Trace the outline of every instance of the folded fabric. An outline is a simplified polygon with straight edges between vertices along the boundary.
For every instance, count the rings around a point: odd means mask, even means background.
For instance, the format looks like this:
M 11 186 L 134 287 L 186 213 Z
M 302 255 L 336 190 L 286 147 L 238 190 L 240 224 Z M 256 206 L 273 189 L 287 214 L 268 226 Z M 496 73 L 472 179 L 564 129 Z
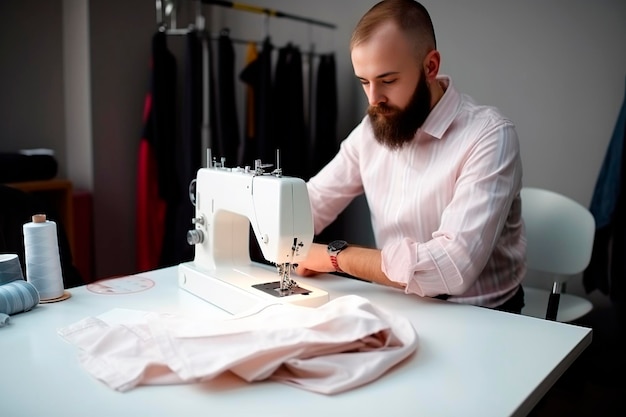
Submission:
M 351 295 L 335 299 L 317 308 L 302 307 L 289 304 L 275 304 L 264 307 L 256 313 L 218 320 L 158 313 L 146 313 L 141 320 L 111 325 L 98 318 L 89 317 L 58 331 L 60 336 L 79 349 L 81 364 L 91 375 L 116 390 L 127 391 L 139 385 L 193 382 L 207 380 L 229 371 L 249 382 L 269 379 L 323 394 L 334 394 L 364 385 L 382 376 L 385 372 L 411 355 L 417 348 L 417 335 L 412 325 L 406 318 L 392 314 L 359 296 Z

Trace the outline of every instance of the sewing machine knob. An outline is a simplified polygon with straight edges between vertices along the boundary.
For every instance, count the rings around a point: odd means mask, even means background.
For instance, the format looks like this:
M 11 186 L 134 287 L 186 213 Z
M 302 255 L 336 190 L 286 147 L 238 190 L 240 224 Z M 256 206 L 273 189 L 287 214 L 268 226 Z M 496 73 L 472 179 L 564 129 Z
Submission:
M 193 218 L 191 222 L 193 223 L 191 224 L 197 224 L 204 225 L 204 218 L 202 217 L 195 217 L 197 218 Z
M 193 245 L 202 243 L 203 241 L 203 234 L 201 230 L 195 229 L 187 232 L 187 241 L 189 245 Z

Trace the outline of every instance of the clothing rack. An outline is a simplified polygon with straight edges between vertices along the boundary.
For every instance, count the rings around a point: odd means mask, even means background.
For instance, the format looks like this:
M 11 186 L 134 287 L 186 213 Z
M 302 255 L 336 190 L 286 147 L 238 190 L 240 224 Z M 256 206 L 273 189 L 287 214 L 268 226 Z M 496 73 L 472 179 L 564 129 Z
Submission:
M 208 74 L 209 61 L 208 42 L 214 39 L 206 29 L 202 5 L 209 5 L 230 8 L 234 10 L 266 15 L 270 17 L 284 18 L 312 25 L 320 26 L 331 29 L 336 29 L 336 25 L 334 24 L 273 9 L 260 7 L 253 5 L 236 2 L 217 0 L 191 0 L 195 5 L 195 22 L 182 29 L 177 26 L 177 12 L 181 2 L 186 0 L 155 0 L 156 22 L 159 30 L 164 32 L 168 35 L 185 35 L 192 31 L 195 31 L 202 34 L 203 55 L 202 60 L 204 69 L 203 74 L 204 80 L 201 136 L 203 149 L 207 149 L 211 144 L 210 121 L 210 96 Z M 316 54 L 312 45 L 310 50 L 302 54 L 308 55 L 311 61 Z M 311 74 L 309 80 L 309 90 L 312 94 L 313 83 Z M 312 120 L 312 106 L 309 104 L 309 120 Z M 237 43 L 248 43 L 248 41 L 233 39 Z M 207 166 L 211 161 L 202 160 L 203 165 Z M 309 135 L 313 134 L 309 126 Z M 203 159 L 207 156 L 202 151 Z
M 273 9 L 260 7 L 243 3 L 219 0 L 199 0 L 204 4 L 219 6 L 252 13 L 261 14 L 272 17 L 284 18 L 309 24 L 320 26 L 331 29 L 337 29 L 335 24 L 307 17 L 300 16 Z M 314 45 L 311 45 L 309 52 L 303 52 L 303 55 L 307 55 L 309 58 L 309 62 L 313 62 L 313 58 L 316 54 Z M 311 96 L 313 89 L 312 73 L 309 73 L 308 88 Z M 308 111 L 309 113 L 308 117 L 309 121 L 313 119 L 313 109 L 311 103 L 309 103 Z M 313 127 L 311 123 L 309 123 L 309 136 L 313 137 Z
M 219 6 L 260 14 L 264 14 L 273 17 L 285 18 L 319 26 L 335 29 L 337 25 L 318 20 L 287 13 L 273 9 L 266 8 L 235 2 L 216 0 L 201 0 L 202 3 L 206 4 Z
M 166 215 L 164 221 L 151 221 L 156 218 L 148 212 L 142 213 L 158 198 L 150 193 L 138 193 L 138 196 L 147 196 L 139 207 L 137 221 L 146 231 L 159 230 L 164 238 L 160 241 L 154 242 L 154 233 L 138 233 L 138 242 L 149 242 L 140 260 L 146 264 L 142 268 L 150 269 L 160 266 L 187 261 L 193 258 L 193 252 L 189 253 L 191 246 L 178 244 L 173 242 L 186 241 L 187 225 L 195 213 L 192 184 L 197 173 L 196 168 L 212 166 L 214 160 L 213 156 L 228 158 L 229 166 L 235 166 L 233 158 L 237 158 L 237 165 L 244 166 L 260 157 L 267 164 L 276 148 L 284 147 L 289 152 L 283 153 L 284 149 L 279 149 L 282 155 L 289 155 L 281 162 L 281 167 L 287 175 L 308 175 L 307 164 L 302 162 L 303 157 L 312 157 L 306 148 L 311 148 L 313 123 L 312 113 L 315 108 L 311 99 L 314 93 L 312 86 L 313 73 L 312 64 L 314 54 L 319 56 L 321 61 L 328 62 L 324 54 L 315 54 L 313 42 L 308 52 L 310 69 L 309 74 L 309 124 L 309 141 L 306 136 L 306 107 L 304 110 L 304 127 L 300 120 L 300 108 L 298 96 L 298 107 L 289 105 L 281 107 L 281 111 L 288 112 L 294 109 L 295 116 L 289 119 L 297 122 L 290 126 L 283 125 L 277 136 L 266 127 L 272 124 L 267 113 L 259 116 L 255 122 L 263 120 L 258 130 L 242 135 L 233 127 L 239 120 L 226 120 L 221 117 L 236 114 L 238 110 L 232 111 L 232 101 L 219 102 L 216 108 L 211 101 L 212 89 L 221 87 L 210 78 L 212 62 L 212 42 L 220 37 L 223 32 L 211 31 L 209 16 L 211 12 L 220 12 L 211 6 L 232 8 L 234 12 L 255 13 L 265 15 L 261 19 L 265 25 L 265 39 L 253 41 L 229 38 L 234 43 L 248 44 L 253 42 L 264 47 L 269 42 L 269 22 L 272 16 L 304 23 L 309 31 L 313 31 L 314 25 L 334 29 L 335 25 L 329 23 L 290 14 L 284 12 L 231 2 L 208 0 L 155 0 L 156 20 L 156 32 L 153 38 L 153 47 L 157 46 L 159 69 L 165 69 L 168 77 L 164 77 L 164 70 L 158 74 L 160 80 L 168 79 L 168 88 L 173 80 L 171 69 L 172 60 L 173 54 L 168 50 L 166 38 L 186 38 L 184 44 L 175 46 L 192 47 L 193 61 L 185 61 L 193 63 L 193 76 L 187 80 L 193 81 L 193 89 L 185 84 L 184 97 L 183 106 L 188 103 L 190 111 L 185 112 L 181 123 L 174 123 L 178 120 L 166 117 L 159 119 L 166 122 L 155 127 L 152 118 L 154 106 L 150 106 L 150 119 L 146 123 L 146 133 L 150 139 L 155 139 L 153 131 L 163 126 L 168 140 L 154 140 L 140 147 L 140 157 L 151 161 L 154 155 L 162 157 L 157 161 L 157 171 L 154 175 L 150 164 L 142 163 L 139 167 L 142 181 L 137 184 L 145 189 L 152 189 L 154 180 L 166 186 L 167 199 L 157 199 L 166 204 Z M 166 99 L 166 105 L 158 108 L 175 114 L 175 100 L 171 100 L 171 90 L 163 88 L 161 83 L 158 96 Z M 273 49 L 269 47 L 263 56 L 264 60 L 256 63 L 264 66 L 264 74 L 267 74 L 267 58 Z M 259 251 L 251 248 L 251 259 L 259 261 L 263 260 Z M 273 102 L 269 104 L 263 101 L 258 108 L 272 109 Z M 229 110 L 212 115 L 213 111 L 220 111 L 219 103 Z M 146 103 L 153 103 L 155 95 L 151 93 L 146 99 Z M 284 91 L 291 93 L 300 89 L 291 89 L 281 85 Z M 302 141 L 290 141 L 295 136 L 302 137 Z M 192 204 L 182 195 L 187 191 Z M 238 141 L 223 139 L 238 136 Z M 171 144 L 176 145 L 176 152 L 171 152 Z M 217 149 L 212 156 L 208 149 Z M 289 151 L 297 157 L 291 159 Z M 262 92 L 267 96 L 267 87 Z M 261 92 L 253 97 L 262 97 Z M 325 131 L 326 125 L 319 131 Z M 165 172 L 158 170 L 165 167 Z M 284 99 L 281 104 L 289 102 Z M 245 122 L 244 129 L 248 126 Z M 264 136 L 259 133 L 264 131 Z M 150 153 L 150 147 L 154 152 Z M 186 49 L 187 53 L 192 50 Z M 280 137 L 280 141 L 275 138 Z
M 196 2 L 196 18 L 202 15 L 200 6 L 203 4 L 218 6 L 259 14 L 263 14 L 270 17 L 284 18 L 331 29 L 337 29 L 335 24 L 319 20 L 292 14 L 277 10 L 243 3 L 218 0 L 191 0 Z M 155 0 L 156 20 L 158 25 L 164 25 L 169 18 L 170 24 L 168 25 L 169 29 L 176 31 L 178 29 L 176 25 L 177 11 L 179 0 Z M 198 29 L 204 29 L 203 22 Z M 198 25 L 198 20 L 195 25 Z

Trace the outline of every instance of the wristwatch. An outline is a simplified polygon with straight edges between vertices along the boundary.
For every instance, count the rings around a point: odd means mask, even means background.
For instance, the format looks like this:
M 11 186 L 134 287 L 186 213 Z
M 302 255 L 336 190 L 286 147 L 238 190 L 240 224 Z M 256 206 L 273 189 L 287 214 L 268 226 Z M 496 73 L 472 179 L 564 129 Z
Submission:
M 339 253 L 343 250 L 348 247 L 348 243 L 343 240 L 336 240 L 328 244 L 327 251 L 330 257 L 330 260 L 336 272 L 339 272 L 343 273 L 337 262 L 337 257 Z

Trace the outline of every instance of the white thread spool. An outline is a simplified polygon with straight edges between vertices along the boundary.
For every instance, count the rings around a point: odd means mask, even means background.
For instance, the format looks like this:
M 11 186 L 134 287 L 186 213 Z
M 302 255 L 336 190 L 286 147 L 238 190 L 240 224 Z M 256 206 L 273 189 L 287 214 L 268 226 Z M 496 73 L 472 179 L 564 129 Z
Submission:
M 26 271 L 27 281 L 31 283 L 37 290 L 42 301 L 58 298 L 64 295 L 64 289 L 57 237 L 57 227 L 55 222 L 47 220 L 45 214 L 32 215 L 32 222 L 23 225 Z

